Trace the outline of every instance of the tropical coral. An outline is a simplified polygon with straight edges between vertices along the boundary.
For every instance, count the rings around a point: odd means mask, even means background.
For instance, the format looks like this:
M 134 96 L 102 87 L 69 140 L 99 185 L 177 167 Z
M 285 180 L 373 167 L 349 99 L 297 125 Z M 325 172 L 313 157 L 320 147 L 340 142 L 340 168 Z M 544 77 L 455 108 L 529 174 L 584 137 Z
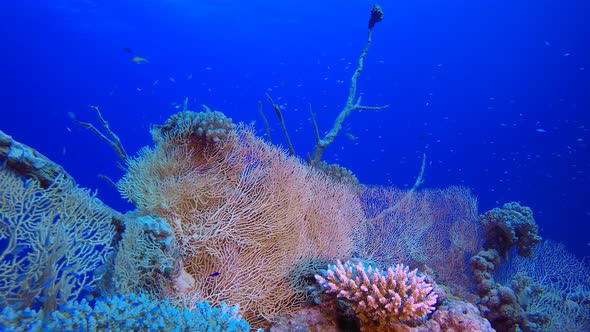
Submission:
M 586 261 L 580 260 L 572 254 L 568 252 L 563 244 L 544 239 L 534 250 L 533 257 L 527 258 L 512 254 L 509 260 L 501 266 L 497 274 L 497 278 L 500 283 L 513 288 L 522 307 L 526 309 L 529 316 L 534 317 L 543 330 L 552 331 L 590 331 L 590 279 L 590 267 Z
M 359 247 L 361 251 L 354 255 L 374 262 L 383 269 L 397 262 L 403 262 L 429 272 L 438 282 L 464 289 L 470 289 L 474 286 L 469 278 L 469 260 L 481 247 L 477 209 L 477 201 L 469 189 L 462 187 L 451 187 L 444 189 L 429 189 L 417 191 L 402 190 L 392 187 L 366 187 L 361 196 L 361 203 L 367 220 L 365 224 L 366 232 L 365 241 Z
M 174 275 L 174 261 L 177 255 L 174 240 L 174 235 L 168 224 L 162 220 L 148 216 L 134 216 L 132 212 L 125 216 L 125 229 L 117 245 L 112 261 L 105 269 L 101 285 L 102 290 L 109 294 L 120 294 L 124 295 L 135 294 L 147 294 L 159 299 L 164 284 L 169 284 Z
M 245 318 L 253 325 L 261 326 L 281 315 L 287 315 L 297 309 L 306 299 L 303 277 L 317 272 L 325 262 L 350 256 L 358 242 L 356 238 L 363 220 L 358 199 L 353 188 L 346 184 L 337 182 L 320 172 L 287 155 L 283 150 L 267 144 L 245 128 L 228 134 L 218 141 L 183 133 L 182 127 L 193 133 L 195 127 L 183 125 L 172 130 L 177 134 L 157 135 L 161 138 L 153 149 L 143 149 L 139 157 L 128 162 L 129 171 L 118 185 L 124 196 L 134 203 L 141 215 L 155 215 L 167 221 L 173 230 L 179 250 L 182 270 L 178 272 L 173 284 L 179 287 L 169 289 L 167 297 L 179 301 L 189 308 L 196 301 L 206 300 L 214 305 L 224 302 L 240 305 Z
M 326 292 L 335 294 L 338 298 L 346 301 L 355 312 L 361 324 L 361 329 L 368 331 L 381 330 L 387 331 L 392 324 L 414 322 L 432 312 L 437 301 L 438 296 L 433 290 L 432 284 L 426 281 L 426 276 L 418 276 L 417 269 L 410 271 L 408 266 L 401 264 L 396 265 L 387 269 L 386 273 L 370 265 L 366 266 L 361 262 L 354 263 L 350 261 L 342 262 L 338 259 L 335 265 L 329 265 L 328 269 L 323 271 L 322 275 L 315 275 L 316 279 Z
M 329 164 L 323 161 L 314 166 L 316 167 L 324 172 L 331 177 L 338 181 L 349 183 L 353 185 L 356 185 L 360 187 L 360 183 L 352 171 L 338 164 Z
M 42 311 L 30 310 L 17 311 L 10 307 L 4 308 L 0 313 L 0 328 L 5 332 L 29 331 L 33 332 L 48 331 L 86 331 L 90 332 L 101 331 L 213 331 L 246 332 L 250 331 L 250 326 L 239 314 L 239 307 L 230 307 L 223 303 L 217 308 L 212 307 L 206 302 L 196 304 L 193 310 L 176 308 L 165 301 L 161 302 L 151 300 L 145 295 L 131 295 L 125 297 L 121 296 L 116 296 L 109 299 L 100 299 L 92 306 L 85 300 L 78 302 L 70 302 L 60 307 L 58 311 L 47 314 Z
M 537 315 L 532 315 L 527 311 L 527 307 L 519 299 L 519 294 L 524 294 L 522 290 L 525 285 L 514 284 L 510 285 L 503 285 L 495 279 L 495 273 L 500 266 L 503 258 L 507 258 L 512 248 L 516 247 L 520 256 L 527 258 L 532 256 L 534 248 L 541 240 L 537 233 L 537 226 L 533 218 L 530 208 L 521 206 L 517 203 L 504 204 L 503 209 L 493 209 L 480 217 L 480 222 L 485 230 L 484 249 L 471 258 L 472 273 L 477 286 L 477 291 L 480 298 L 479 306 L 484 315 L 491 323 L 495 329 L 503 331 L 515 331 L 519 329 L 526 331 L 535 331 L 542 325 L 546 323 L 546 319 Z
M 114 234 L 114 228 L 111 224 L 111 215 L 101 202 L 87 191 L 79 188 L 70 180 L 62 176 L 57 176 L 43 189 L 36 180 L 24 180 L 2 165 L 0 171 L 0 307 L 13 306 L 18 310 L 29 307 L 40 307 L 49 312 L 66 303 L 78 299 L 80 295 L 91 290 L 96 284 L 97 277 L 93 272 L 104 263 L 110 252 Z
M 523 206 L 516 202 L 511 202 L 503 205 L 502 208 L 495 208 L 480 216 L 480 222 L 484 230 L 486 241 L 483 247 L 495 249 L 505 258 L 507 258 L 509 251 L 513 246 L 517 247 L 520 256 L 527 257 L 531 257 L 533 253 L 533 248 L 542 240 L 538 235 L 538 228 L 533 216 L 532 210 L 529 207 Z
M 449 332 L 458 331 L 481 332 L 493 332 L 495 331 L 487 320 L 483 318 L 480 312 L 476 306 L 470 303 L 462 301 L 451 301 L 439 306 L 430 319 L 424 324 L 416 327 L 396 326 L 395 332 Z
M 154 141 L 159 142 L 166 138 L 173 138 L 177 140 L 200 139 L 212 142 L 219 142 L 225 137 L 234 133 L 236 127 L 231 118 L 227 118 L 222 112 L 214 111 L 199 112 L 187 111 L 182 111 L 173 115 L 162 125 L 154 126 L 151 132 Z

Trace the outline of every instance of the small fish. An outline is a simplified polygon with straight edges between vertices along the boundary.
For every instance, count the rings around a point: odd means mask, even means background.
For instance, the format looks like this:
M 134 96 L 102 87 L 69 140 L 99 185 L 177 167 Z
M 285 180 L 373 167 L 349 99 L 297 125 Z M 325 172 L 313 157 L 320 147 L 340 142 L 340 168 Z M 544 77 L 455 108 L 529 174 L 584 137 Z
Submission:
M 74 267 L 71 265 L 65 265 L 63 266 L 63 270 L 64 272 L 68 271 L 73 270 Z
M 131 60 L 133 62 L 136 64 L 143 64 L 148 63 L 150 62 L 146 58 L 138 56 L 133 56 Z
M 203 69 L 207 71 L 214 69 L 212 67 L 208 66 L 207 66 Z
M 169 81 L 172 83 L 175 83 L 177 81 L 173 78 L 175 77 L 169 77 Z
M 11 253 L 13 256 L 17 256 L 24 252 L 24 251 L 28 249 L 29 248 L 25 245 L 17 245 Z
M 209 275 L 211 277 L 216 277 L 220 275 L 220 272 L 215 272 Z
M 537 132 L 542 133 L 546 133 L 546 130 L 541 128 L 537 128 L 536 131 Z
M 77 273 L 73 272 L 72 271 L 71 275 L 78 280 L 82 280 L 83 278 L 83 276 Z
M 122 50 L 127 53 L 133 53 L 132 49 L 127 47 L 124 47 Z
M 152 85 L 154 86 L 158 85 L 159 81 L 157 78 L 153 83 Z
M 186 79 L 187 80 L 191 80 L 193 77 L 193 75 L 191 74 L 189 74 Z
M 349 132 L 347 132 L 346 135 L 348 139 L 353 140 L 353 141 L 358 139 L 358 137 L 353 134 Z

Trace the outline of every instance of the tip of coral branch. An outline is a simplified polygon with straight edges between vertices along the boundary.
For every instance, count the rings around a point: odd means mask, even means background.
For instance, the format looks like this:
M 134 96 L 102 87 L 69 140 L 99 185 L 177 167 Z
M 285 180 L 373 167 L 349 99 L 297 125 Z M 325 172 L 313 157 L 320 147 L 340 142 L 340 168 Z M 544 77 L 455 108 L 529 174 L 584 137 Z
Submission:
M 375 26 L 375 24 L 383 20 L 384 14 L 381 7 L 377 4 L 375 4 L 372 9 L 371 12 L 371 16 L 369 21 L 368 28 L 371 29 Z

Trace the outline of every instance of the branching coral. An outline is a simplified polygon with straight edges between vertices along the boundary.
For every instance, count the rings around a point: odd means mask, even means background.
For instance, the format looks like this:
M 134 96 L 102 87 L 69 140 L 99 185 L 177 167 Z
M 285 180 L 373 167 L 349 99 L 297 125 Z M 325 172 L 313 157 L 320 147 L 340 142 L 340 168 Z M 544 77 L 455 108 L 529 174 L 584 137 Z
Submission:
M 338 298 L 345 300 L 354 310 L 361 323 L 361 328 L 372 331 L 376 328 L 387 330 L 387 327 L 399 322 L 412 322 L 424 317 L 433 311 L 438 297 L 430 283 L 425 280 L 425 276 L 417 276 L 417 269 L 410 271 L 408 266 L 401 264 L 388 268 L 386 273 L 377 268 L 371 266 L 365 267 L 362 262 L 354 263 L 347 261 L 344 265 L 339 259 L 335 265 L 329 265 L 328 270 L 324 271 L 322 275 L 315 275 L 316 279 L 326 292 L 336 294 Z
M 222 304 L 218 308 L 212 307 L 207 302 L 197 303 L 193 309 L 179 309 L 171 305 L 166 301 L 162 302 L 154 301 L 143 295 L 136 296 L 132 294 L 125 297 L 121 296 L 99 299 L 92 307 L 86 300 L 68 303 L 49 315 L 42 311 L 28 309 L 21 311 L 16 311 L 9 307 L 3 309 L 0 313 L 0 328 L 4 331 L 10 332 L 23 331 L 86 331 L 90 332 L 101 331 L 212 331 L 245 332 L 250 331 L 250 326 L 239 316 L 239 306 L 232 307 Z

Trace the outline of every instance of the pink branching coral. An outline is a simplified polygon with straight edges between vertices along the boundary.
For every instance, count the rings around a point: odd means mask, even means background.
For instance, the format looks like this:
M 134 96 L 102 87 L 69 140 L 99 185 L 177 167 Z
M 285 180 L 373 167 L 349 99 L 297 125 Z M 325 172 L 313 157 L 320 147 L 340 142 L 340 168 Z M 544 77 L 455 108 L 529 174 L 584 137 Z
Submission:
M 390 267 L 385 272 L 371 266 L 365 267 L 360 261 L 356 264 L 348 261 L 343 264 L 339 259 L 335 265 L 329 265 L 328 270 L 323 272 L 323 276 L 318 275 L 314 276 L 327 293 L 336 293 L 338 298 L 346 300 L 355 312 L 363 328 L 376 327 L 375 324 L 384 325 L 389 325 L 402 322 L 412 322 L 425 316 L 432 312 L 439 296 L 434 292 L 431 284 L 426 281 L 424 276 L 417 276 L 417 269 L 410 271 L 408 266 L 401 264 Z

